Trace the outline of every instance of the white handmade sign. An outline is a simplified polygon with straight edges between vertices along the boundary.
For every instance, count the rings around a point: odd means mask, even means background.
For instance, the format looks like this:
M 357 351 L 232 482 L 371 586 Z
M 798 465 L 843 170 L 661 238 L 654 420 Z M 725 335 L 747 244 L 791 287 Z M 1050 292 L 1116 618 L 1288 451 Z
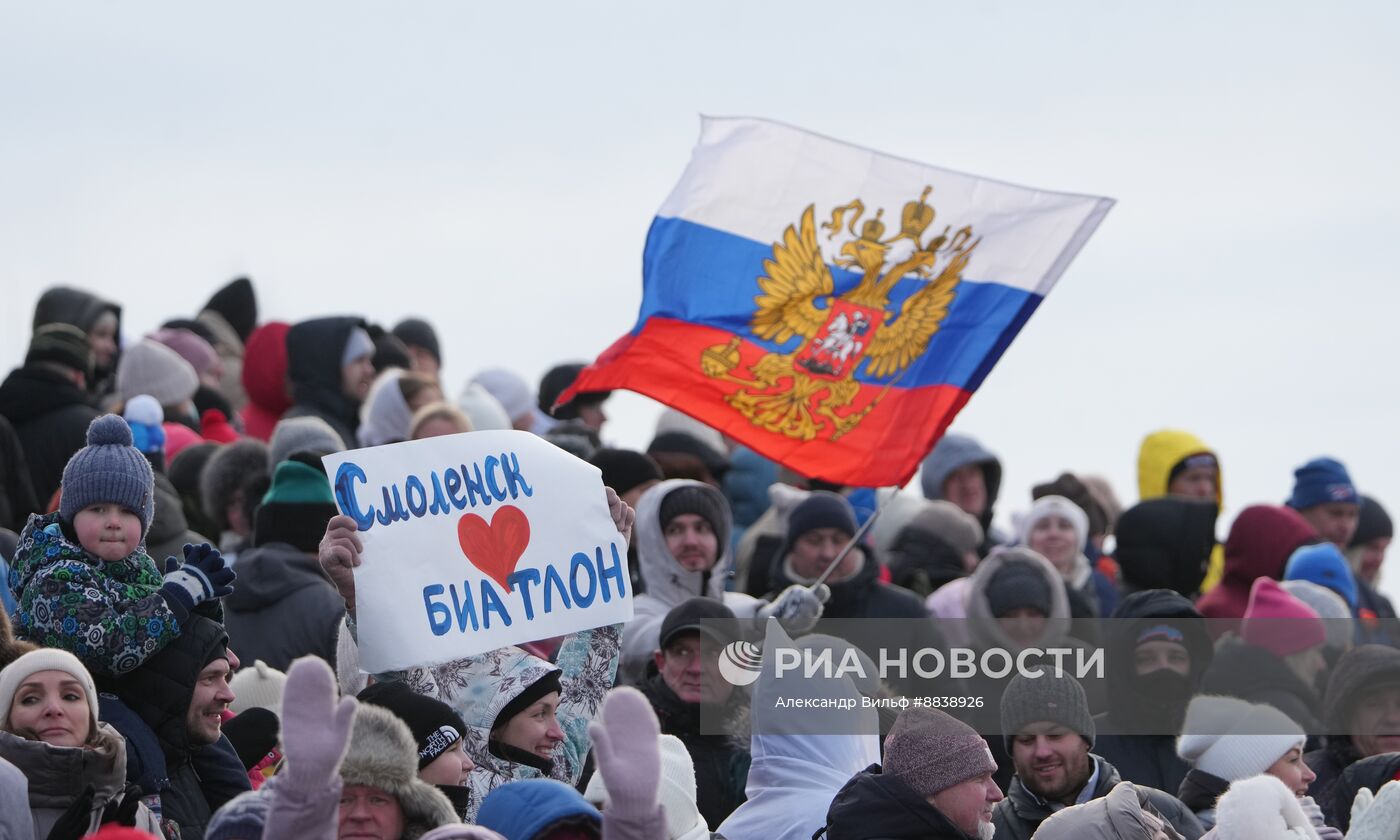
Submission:
M 358 634 L 362 668 L 374 673 L 443 662 L 501 647 L 629 620 L 633 614 L 626 545 L 611 519 L 599 469 L 532 434 L 518 431 L 483 431 L 398 443 L 328 455 L 323 459 L 340 511 L 358 521 L 363 550 L 355 576 Z

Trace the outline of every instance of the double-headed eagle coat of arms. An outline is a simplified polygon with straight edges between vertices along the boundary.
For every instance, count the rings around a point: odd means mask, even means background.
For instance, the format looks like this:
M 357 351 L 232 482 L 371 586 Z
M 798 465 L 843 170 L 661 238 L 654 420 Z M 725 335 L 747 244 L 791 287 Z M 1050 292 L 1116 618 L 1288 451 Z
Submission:
M 918 200 L 904 204 L 899 232 L 886 239 L 881 207 L 855 231 L 866 209 L 860 199 L 835 208 L 817 233 L 815 204 L 806 206 L 799 223 L 787 227 L 764 266 L 751 325 L 754 335 L 784 348 L 796 337 L 802 340 L 789 352 L 767 352 L 747 366 L 743 363 L 739 338 L 703 350 L 699 366 L 707 376 L 741 386 L 724 400 L 758 427 L 802 441 L 824 438 L 834 441 L 856 428 L 926 349 L 949 311 L 966 265 L 979 242 L 970 225 L 923 238 L 937 215 L 927 201 L 932 187 L 926 187 Z M 860 275 L 859 283 L 838 297 L 829 262 Z M 894 313 L 890 294 L 901 281 L 920 284 Z M 864 363 L 864 379 L 882 388 L 863 400 L 855 374 Z

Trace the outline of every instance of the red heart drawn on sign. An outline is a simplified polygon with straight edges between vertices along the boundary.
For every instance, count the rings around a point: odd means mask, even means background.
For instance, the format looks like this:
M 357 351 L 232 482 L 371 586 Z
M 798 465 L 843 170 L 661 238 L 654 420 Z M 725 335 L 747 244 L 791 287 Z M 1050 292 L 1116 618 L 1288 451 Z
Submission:
M 459 544 L 466 558 L 484 574 L 502 586 L 508 592 L 513 591 L 508 581 L 529 542 L 530 528 L 527 517 L 518 507 L 507 505 L 498 509 L 489 525 L 481 516 L 471 513 L 464 514 L 459 520 L 458 527 Z

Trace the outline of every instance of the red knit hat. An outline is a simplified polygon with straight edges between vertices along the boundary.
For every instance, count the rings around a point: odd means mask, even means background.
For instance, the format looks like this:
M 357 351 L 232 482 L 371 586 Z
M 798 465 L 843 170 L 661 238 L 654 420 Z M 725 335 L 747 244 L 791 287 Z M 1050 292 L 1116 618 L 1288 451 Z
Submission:
M 1265 649 L 1280 657 L 1286 656 L 1320 646 L 1326 642 L 1326 632 L 1324 623 L 1316 611 L 1284 590 L 1275 580 L 1260 577 L 1253 584 L 1241 626 L 1241 634 L 1246 644 Z

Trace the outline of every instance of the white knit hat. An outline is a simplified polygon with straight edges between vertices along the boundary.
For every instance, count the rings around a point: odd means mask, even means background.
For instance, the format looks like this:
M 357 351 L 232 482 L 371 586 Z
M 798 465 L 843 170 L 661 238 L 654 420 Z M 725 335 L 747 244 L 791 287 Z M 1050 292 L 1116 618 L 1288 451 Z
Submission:
M 659 798 L 665 810 L 668 840 L 708 840 L 710 832 L 696 805 L 697 793 L 693 761 L 681 740 L 674 735 L 664 734 L 659 737 L 661 756 L 661 779 Z M 583 795 L 589 802 L 601 807 L 608 803 L 608 795 L 601 773 L 594 772 Z
M 229 707 L 237 715 L 250 708 L 266 708 L 281 717 L 281 706 L 286 677 L 284 673 L 267 665 L 264 661 L 259 659 L 250 666 L 241 668 L 233 677 L 230 683 L 230 688 L 236 696 Z
M 512 419 L 497 398 L 479 383 L 469 382 L 463 390 L 456 404 L 470 420 L 474 431 L 497 430 L 510 430 L 514 428 Z
M 1087 513 L 1074 502 L 1062 496 L 1050 495 L 1036 500 L 1030 509 L 1020 521 L 1018 525 L 1020 542 L 1028 545 L 1031 532 L 1038 521 L 1051 516 L 1059 516 L 1068 520 L 1076 531 L 1077 545 L 1082 548 L 1088 538 L 1089 525 Z
M 9 665 L 0 670 L 0 730 L 9 731 L 9 718 L 15 695 L 24 681 L 29 677 L 42 671 L 55 670 L 70 674 L 82 686 L 89 708 L 89 737 L 96 732 L 99 717 L 98 696 L 91 674 L 77 657 L 66 651 L 54 648 L 41 648 L 20 656 Z
M 513 422 L 531 415 L 535 409 L 535 389 L 529 385 L 523 377 L 513 371 L 500 368 L 495 368 L 482 371 L 472 378 L 472 382 L 480 385 L 499 401 Z
M 1196 769 L 1230 782 L 1260 775 L 1292 749 L 1304 747 L 1306 736 L 1301 727 L 1284 713 L 1266 704 L 1252 704 L 1238 698 L 1202 695 L 1192 699 L 1188 706 L 1182 732 L 1177 742 L 1177 754 Z

